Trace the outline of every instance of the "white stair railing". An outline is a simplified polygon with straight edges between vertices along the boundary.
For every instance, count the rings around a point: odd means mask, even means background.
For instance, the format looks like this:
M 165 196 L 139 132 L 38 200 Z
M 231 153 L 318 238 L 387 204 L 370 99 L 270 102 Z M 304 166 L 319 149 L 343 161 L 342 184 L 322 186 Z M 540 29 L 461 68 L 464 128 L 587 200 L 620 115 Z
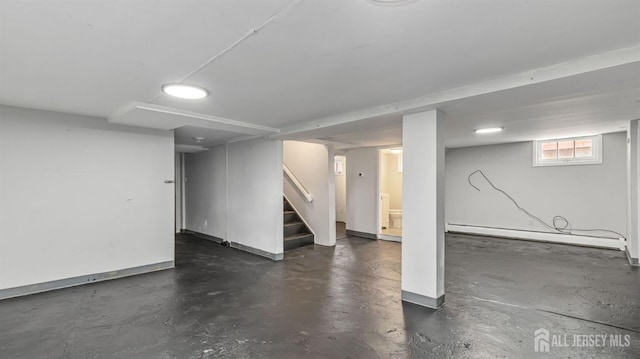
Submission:
M 309 193 L 295 176 L 286 165 L 287 164 L 283 164 L 283 170 L 285 174 L 291 181 L 299 192 L 304 196 L 307 202 L 311 203 L 313 200 L 311 193 Z

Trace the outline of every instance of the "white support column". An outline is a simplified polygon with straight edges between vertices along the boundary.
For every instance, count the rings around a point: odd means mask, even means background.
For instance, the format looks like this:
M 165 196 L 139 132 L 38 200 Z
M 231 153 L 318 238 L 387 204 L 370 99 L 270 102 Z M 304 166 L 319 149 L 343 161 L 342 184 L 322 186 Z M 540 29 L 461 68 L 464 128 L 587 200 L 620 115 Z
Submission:
M 329 237 L 328 246 L 336 246 L 336 203 L 335 180 L 335 172 L 334 168 L 335 164 L 335 151 L 333 145 L 326 145 L 328 155 L 328 159 L 327 163 L 328 167 L 328 198 L 329 220 L 329 232 L 328 230 Z
M 640 191 L 640 120 L 632 120 L 629 125 L 627 143 L 627 175 L 628 189 L 627 212 L 627 254 L 630 264 L 635 265 L 639 265 L 640 251 L 640 225 L 639 221 L 640 209 L 639 195 Z
M 435 309 L 444 304 L 444 123 L 442 111 L 434 110 L 404 116 L 403 123 L 403 224 L 402 247 L 402 300 Z

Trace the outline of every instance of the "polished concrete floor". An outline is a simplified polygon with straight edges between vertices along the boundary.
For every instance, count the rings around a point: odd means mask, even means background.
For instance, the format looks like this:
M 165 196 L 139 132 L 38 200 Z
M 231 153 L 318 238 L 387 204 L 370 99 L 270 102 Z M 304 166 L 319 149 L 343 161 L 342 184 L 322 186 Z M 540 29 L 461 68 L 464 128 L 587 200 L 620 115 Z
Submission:
M 446 246 L 446 305 L 436 311 L 400 302 L 400 244 L 349 237 L 338 241 L 336 248 L 310 246 L 287 252 L 284 262 L 274 262 L 188 235 L 179 235 L 177 239 L 177 269 L 55 291 L 21 298 L 0 301 L 0 358 L 405 358 L 530 358 L 547 357 L 638 358 L 640 354 L 640 272 L 629 266 L 622 252 L 502 239 L 448 235 Z M 545 328 L 558 335 L 593 334 L 628 335 L 630 347 L 553 347 L 548 355 L 534 353 L 533 335 L 537 328 Z

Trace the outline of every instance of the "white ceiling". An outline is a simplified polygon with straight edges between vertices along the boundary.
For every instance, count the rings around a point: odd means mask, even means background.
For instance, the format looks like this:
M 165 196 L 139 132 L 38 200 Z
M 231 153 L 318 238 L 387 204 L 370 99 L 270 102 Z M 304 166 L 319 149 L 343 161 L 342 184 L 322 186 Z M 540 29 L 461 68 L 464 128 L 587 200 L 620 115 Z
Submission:
M 627 128 L 629 119 L 640 119 L 640 62 L 531 85 L 462 99 L 439 104 L 439 108 L 444 112 L 446 128 L 446 146 L 451 148 L 541 139 L 571 137 L 623 131 Z M 299 140 L 321 139 L 320 143 L 333 143 L 336 149 L 402 144 L 402 115 L 391 115 L 308 131 L 300 132 L 287 136 L 286 139 Z M 478 135 L 473 132 L 476 128 L 503 127 L 504 131 L 498 134 Z
M 366 0 L 334 1 L 291 0 L 149 1 L 22 1 L 4 0 L 0 2 L 0 104 L 43 109 L 111 118 L 135 102 L 285 130 L 300 127 L 305 131 L 289 131 L 282 138 L 316 139 L 339 142 L 338 147 L 396 144 L 400 139 L 401 114 L 408 111 L 377 113 L 364 110 L 432 95 L 564 63 L 576 64 L 564 72 L 543 81 L 486 90 L 436 103 L 447 115 L 447 146 L 453 147 L 515 141 L 599 131 L 610 132 L 640 116 L 640 20 L 640 1 L 588 0 L 537 1 L 497 0 L 478 1 L 418 0 L 401 7 L 379 7 Z M 225 128 L 202 128 L 185 121 L 185 127 L 176 131 L 176 143 L 192 144 L 196 134 L 206 138 L 209 146 L 243 135 Z M 182 81 L 210 89 L 211 96 L 200 102 L 171 99 L 160 93 L 161 84 Z M 344 123 L 311 131 L 303 124 L 314 124 L 349 113 L 363 113 Z M 494 124 L 506 127 L 502 134 L 480 138 L 471 132 L 474 128 Z M 625 56 L 604 56 L 624 48 L 630 49 Z M 614 60 L 602 64 L 602 58 Z

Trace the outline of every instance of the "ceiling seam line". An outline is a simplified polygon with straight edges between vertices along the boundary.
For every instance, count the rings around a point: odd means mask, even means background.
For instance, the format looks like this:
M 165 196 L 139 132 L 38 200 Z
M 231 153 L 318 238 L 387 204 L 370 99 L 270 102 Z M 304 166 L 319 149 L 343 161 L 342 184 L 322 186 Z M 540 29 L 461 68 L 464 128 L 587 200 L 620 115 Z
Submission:
M 284 8 L 279 11 L 257 27 L 250 29 L 249 32 L 218 53 L 212 56 L 181 79 L 178 83 L 181 83 L 187 80 L 200 71 L 218 59 L 231 51 L 239 45 L 259 32 L 274 22 L 285 16 L 295 7 L 302 3 L 303 0 L 295 0 Z M 160 93 L 150 102 L 153 103 L 160 98 Z

